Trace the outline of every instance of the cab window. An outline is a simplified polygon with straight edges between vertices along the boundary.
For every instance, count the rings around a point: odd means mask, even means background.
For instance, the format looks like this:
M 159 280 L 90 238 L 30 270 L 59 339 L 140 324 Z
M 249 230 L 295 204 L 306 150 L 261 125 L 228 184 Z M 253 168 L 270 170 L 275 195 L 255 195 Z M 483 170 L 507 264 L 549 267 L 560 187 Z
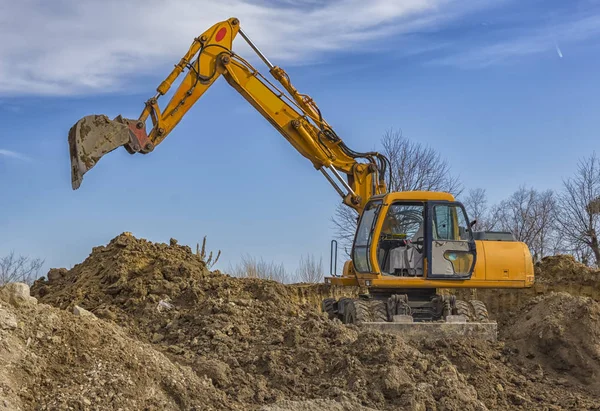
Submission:
M 434 208 L 432 230 L 433 239 L 443 241 L 469 241 L 471 235 L 468 229 L 467 219 L 464 210 L 459 206 L 454 204 L 452 205 L 436 205 Z
M 353 260 L 355 268 L 358 272 L 371 272 L 371 265 L 369 259 L 369 254 L 375 222 L 381 206 L 381 201 L 375 201 L 367 204 L 360 219 L 355 238 L 353 250 Z

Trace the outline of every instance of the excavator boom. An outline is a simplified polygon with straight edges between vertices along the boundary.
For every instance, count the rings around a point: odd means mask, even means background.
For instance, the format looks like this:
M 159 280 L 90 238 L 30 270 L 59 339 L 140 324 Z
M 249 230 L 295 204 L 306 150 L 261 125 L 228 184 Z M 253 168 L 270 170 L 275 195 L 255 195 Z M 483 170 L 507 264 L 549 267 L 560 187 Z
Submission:
M 80 187 L 84 174 L 94 167 L 102 156 L 123 145 L 130 153 L 150 153 L 165 139 L 208 88 L 221 76 L 281 133 L 299 153 L 309 160 L 317 170 L 321 171 L 342 198 L 344 203 L 360 212 L 372 196 L 386 193 L 385 176 L 389 161 L 382 154 L 375 152 L 360 153 L 350 149 L 323 118 L 320 110 L 312 99 L 295 88 L 284 70 L 272 64 L 240 28 L 239 20 L 234 17 L 214 25 L 194 40 L 188 51 L 165 80 L 157 87 L 157 94 L 148 100 L 140 116 L 134 120 L 119 116 L 111 121 L 106 115 L 90 115 L 79 120 L 69 131 L 73 190 Z M 266 65 L 279 86 L 268 80 L 246 60 L 232 51 L 233 40 L 239 32 Z M 167 93 L 178 76 L 187 72 L 165 108 L 161 110 L 158 104 L 159 97 Z M 146 133 L 146 122 L 149 116 L 152 122 L 152 129 Z

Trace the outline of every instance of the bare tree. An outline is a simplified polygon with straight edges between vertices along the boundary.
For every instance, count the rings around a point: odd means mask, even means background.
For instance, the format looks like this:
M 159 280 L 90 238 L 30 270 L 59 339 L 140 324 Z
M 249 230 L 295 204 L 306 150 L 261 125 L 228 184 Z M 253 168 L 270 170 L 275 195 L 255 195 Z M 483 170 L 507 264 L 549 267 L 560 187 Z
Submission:
M 466 209 L 468 215 L 471 220 L 476 220 L 476 224 L 472 227 L 474 231 L 490 231 L 494 229 L 495 223 L 494 217 L 489 207 L 488 206 L 486 190 L 482 188 L 470 189 L 464 200 L 462 201 Z
M 492 219 L 497 221 L 496 227 L 503 231 L 510 231 L 517 240 L 524 242 L 529 246 L 535 260 L 538 260 L 546 255 L 551 248 L 556 212 L 556 202 L 554 193 L 550 190 L 541 193 L 533 189 L 522 186 L 506 200 L 499 203 L 492 211 Z
M 462 185 L 457 177 L 452 176 L 449 163 L 433 149 L 405 138 L 401 131 L 391 129 L 385 132 L 381 140 L 382 152 L 390 160 L 391 170 L 391 176 L 386 174 L 386 180 L 388 191 L 416 191 L 416 190 L 449 192 L 456 196 L 460 195 L 463 190 Z M 340 242 L 347 255 L 352 243 L 356 228 L 358 213 L 345 205 L 339 204 L 332 219 L 336 237 Z
M 589 266 L 593 265 L 594 259 L 592 251 L 590 247 L 584 244 L 579 245 L 574 247 L 567 251 L 574 256 L 578 261 L 585 265 Z M 598 264 L 596 261 L 596 265 Z
M 254 257 L 250 256 L 243 256 L 241 262 L 234 267 L 229 267 L 229 273 L 235 277 L 246 278 L 257 278 L 277 281 L 283 283 L 289 282 L 289 277 L 282 263 L 267 262 L 262 259 L 258 260 Z
M 354 238 L 357 225 L 358 213 L 353 209 L 345 205 L 341 204 L 336 207 L 335 213 L 332 219 L 333 225 L 334 223 L 335 236 L 340 242 L 345 255 L 350 255 L 350 251 Z
M 556 196 L 553 191 L 549 190 L 537 194 L 535 205 L 535 215 L 537 228 L 537 232 L 534 238 L 532 246 L 534 253 L 534 257 L 541 258 L 547 255 L 554 253 L 556 246 L 557 240 L 559 240 L 556 229 L 557 205 Z
M 301 282 L 312 283 L 318 283 L 322 281 L 324 277 L 324 272 L 322 258 L 317 261 L 313 255 L 307 255 L 306 257 L 302 256 L 300 260 L 296 275 L 297 276 L 296 280 Z
M 557 220 L 557 228 L 564 240 L 572 250 L 576 250 L 577 255 L 581 261 L 586 261 L 590 265 L 600 263 L 600 247 L 598 237 L 600 226 L 600 161 L 594 152 L 590 157 L 580 160 L 575 176 L 563 181 L 563 190 L 559 199 L 560 209 Z M 585 248 L 592 252 L 593 259 L 589 259 L 589 253 L 586 253 Z
M 386 179 L 389 191 L 412 191 L 416 190 L 449 192 L 456 196 L 460 195 L 463 190 L 462 185 L 457 177 L 452 176 L 450 166 L 446 160 L 442 158 L 440 154 L 431 148 L 405 138 L 401 131 L 391 129 L 384 133 L 381 142 L 383 148 L 382 152 L 389 158 L 391 166 L 391 180 L 388 175 Z
M 23 282 L 31 285 L 34 280 L 38 278 L 39 271 L 43 265 L 45 261 L 39 258 L 32 259 L 32 258 L 26 256 L 16 255 L 13 251 L 6 256 L 0 258 L 0 286 L 10 282 Z

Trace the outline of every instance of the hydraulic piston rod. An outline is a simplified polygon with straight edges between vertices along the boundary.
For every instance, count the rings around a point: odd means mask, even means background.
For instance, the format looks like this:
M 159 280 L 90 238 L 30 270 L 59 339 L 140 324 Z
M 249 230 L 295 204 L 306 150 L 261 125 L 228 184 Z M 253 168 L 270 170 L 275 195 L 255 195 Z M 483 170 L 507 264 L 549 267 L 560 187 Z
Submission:
M 249 38 L 243 31 L 240 27 L 239 32 L 239 34 L 243 37 L 250 46 L 264 62 L 269 68 L 273 70 L 274 66 L 268 59 Z

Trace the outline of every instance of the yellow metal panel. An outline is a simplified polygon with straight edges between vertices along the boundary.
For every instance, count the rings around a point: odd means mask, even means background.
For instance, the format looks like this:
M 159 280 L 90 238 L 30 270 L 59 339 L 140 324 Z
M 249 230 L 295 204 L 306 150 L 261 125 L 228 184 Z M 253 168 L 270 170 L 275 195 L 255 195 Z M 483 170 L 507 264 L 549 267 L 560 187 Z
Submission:
M 255 77 L 250 77 L 245 85 L 247 92 L 255 98 L 263 107 L 267 109 L 273 114 L 278 114 L 282 110 L 284 106 L 284 102 L 277 96 L 272 92 L 261 82 Z
M 521 280 L 504 281 L 476 280 L 428 280 L 424 278 L 416 277 L 397 277 L 393 276 L 377 277 L 369 279 L 365 276 L 360 276 L 370 283 L 369 287 L 374 288 L 402 289 L 419 288 L 524 288 L 529 286 L 525 279 Z M 359 285 L 355 278 L 339 277 L 328 277 L 327 281 L 333 285 L 355 286 Z
M 480 241 L 476 241 L 476 251 L 477 249 L 476 261 L 472 277 L 470 277 L 474 280 L 486 280 L 486 267 L 485 244 L 488 242 Z
M 394 201 L 454 201 L 454 197 L 450 194 L 445 192 L 423 191 L 405 191 L 401 192 L 393 192 L 388 194 L 384 197 L 386 203 L 390 203 Z
M 526 257 L 529 253 L 524 243 L 508 241 L 486 241 L 484 242 L 478 241 L 478 251 L 480 243 L 485 243 L 485 247 L 481 257 L 485 260 L 485 279 L 493 281 L 502 280 L 500 281 L 513 280 L 525 281 L 527 274 L 528 276 Z

